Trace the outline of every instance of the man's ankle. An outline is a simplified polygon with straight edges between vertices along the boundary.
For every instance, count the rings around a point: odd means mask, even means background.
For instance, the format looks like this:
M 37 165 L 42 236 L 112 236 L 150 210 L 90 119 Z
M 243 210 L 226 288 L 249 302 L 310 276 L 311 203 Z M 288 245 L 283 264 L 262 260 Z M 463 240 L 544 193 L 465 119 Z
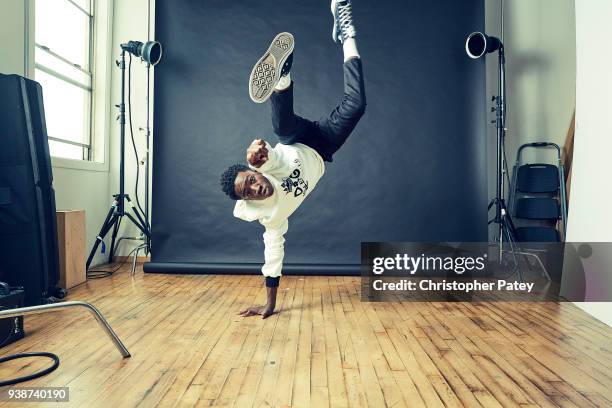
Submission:
M 280 276 L 276 277 L 265 276 L 265 286 L 268 288 L 277 288 L 279 285 L 280 280 Z
M 281 76 L 281 77 L 276 85 L 273 91 L 280 92 L 287 90 L 291 85 L 291 80 L 290 73 L 287 73 L 285 76 Z
M 343 48 L 344 60 L 345 62 L 353 58 L 359 58 L 360 56 L 357 47 L 356 43 L 355 38 L 348 38 L 342 43 Z

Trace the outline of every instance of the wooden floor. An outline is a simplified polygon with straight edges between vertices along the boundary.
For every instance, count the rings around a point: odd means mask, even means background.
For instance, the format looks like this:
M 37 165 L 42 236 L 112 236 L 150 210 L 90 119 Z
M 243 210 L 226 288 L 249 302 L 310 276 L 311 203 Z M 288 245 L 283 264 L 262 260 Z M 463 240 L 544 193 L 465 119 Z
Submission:
M 353 406 L 386 407 L 519 407 L 612 407 L 612 329 L 590 317 L 572 304 L 537 303 L 360 303 L 359 278 L 337 277 L 284 277 L 279 295 L 279 313 L 266 320 L 236 316 L 237 310 L 265 299 L 261 276 L 236 276 L 152 275 L 139 272 L 134 278 L 124 271 L 109 278 L 91 281 L 72 292 L 69 299 L 90 301 L 100 308 L 134 356 L 124 361 L 87 312 L 68 311 L 26 318 L 27 338 L 0 351 L 2 355 L 25 351 L 50 351 L 60 355 L 61 367 L 44 378 L 26 383 L 30 386 L 70 386 L 70 403 L 43 403 L 39 406 L 83 407 L 178 406 L 334 407 Z M 42 365 L 37 361 L 5 363 L 0 369 L 0 379 L 30 372 Z

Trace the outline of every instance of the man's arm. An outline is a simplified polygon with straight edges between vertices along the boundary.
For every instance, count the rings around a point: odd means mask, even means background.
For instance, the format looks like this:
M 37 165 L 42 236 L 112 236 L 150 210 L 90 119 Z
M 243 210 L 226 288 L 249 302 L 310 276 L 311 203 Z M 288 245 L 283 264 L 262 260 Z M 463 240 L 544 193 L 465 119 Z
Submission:
M 284 235 L 287 231 L 288 227 L 288 222 L 286 219 L 276 224 L 264 224 L 266 230 L 263 235 L 265 246 L 265 263 L 261 270 L 266 278 L 266 285 L 267 303 L 262 306 L 256 306 L 244 309 L 239 314 L 244 317 L 260 315 L 265 319 L 273 314 L 276 304 L 277 291 L 282 270 L 282 266 L 284 255 Z
M 291 163 L 285 163 L 276 151 L 272 148 L 270 144 L 261 139 L 255 139 L 247 150 L 247 161 L 252 169 L 261 173 L 267 173 L 271 174 L 278 173 L 283 175 L 291 171 Z
M 255 139 L 247 149 L 246 157 L 247 161 L 252 168 L 258 169 L 262 166 L 268 162 L 274 162 L 276 158 L 275 153 L 271 147 L 267 142 L 262 139 Z
M 284 244 L 285 240 L 284 235 L 288 229 L 288 220 L 286 219 L 277 224 L 264 225 L 266 229 L 263 236 L 265 247 L 264 253 L 265 259 L 265 263 L 262 268 L 262 272 L 264 276 L 275 277 L 281 276 L 284 256 Z

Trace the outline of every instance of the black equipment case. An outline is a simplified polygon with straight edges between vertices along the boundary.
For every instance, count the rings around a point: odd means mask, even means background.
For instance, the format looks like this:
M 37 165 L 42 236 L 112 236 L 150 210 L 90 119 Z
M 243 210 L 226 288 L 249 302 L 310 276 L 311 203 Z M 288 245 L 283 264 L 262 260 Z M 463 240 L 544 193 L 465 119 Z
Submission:
M 42 89 L 39 83 L 17 75 L 0 75 L 0 280 L 14 287 L 24 287 L 26 305 L 36 305 L 53 301 L 55 297 L 63 297 L 64 291 L 58 288 L 59 278 L 59 266 L 55 198 L 43 103 Z
M 0 348 L 16 341 L 24 337 L 25 333 L 23 324 L 24 320 L 23 316 L 19 316 L 4 319 L 0 319 Z M 24 298 L 24 291 L 20 288 L 10 288 L 5 282 L 0 282 L 0 311 L 10 309 L 18 308 L 23 306 Z

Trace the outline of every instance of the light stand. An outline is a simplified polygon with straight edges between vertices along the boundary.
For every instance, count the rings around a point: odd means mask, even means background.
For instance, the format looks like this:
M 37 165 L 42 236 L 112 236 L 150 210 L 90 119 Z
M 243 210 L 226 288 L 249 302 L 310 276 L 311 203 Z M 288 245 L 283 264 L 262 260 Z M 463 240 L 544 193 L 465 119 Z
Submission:
M 149 210 L 149 187 L 150 151 L 150 138 L 151 134 L 150 127 L 150 72 L 151 64 L 147 62 L 147 92 L 146 101 L 147 105 L 146 114 L 146 124 L 145 128 L 140 128 L 141 131 L 145 131 L 146 147 L 145 159 L 143 161 L 145 169 L 145 195 L 144 214 L 144 218 L 148 226 L 150 226 Z M 144 236 L 144 242 L 135 249 L 132 264 L 131 274 L 134 275 L 136 271 L 137 260 L 140 250 L 144 250 L 146 256 L 150 253 L 151 243 L 151 238 Z
M 150 120 L 150 72 L 151 64 L 147 62 L 147 95 L 146 99 L 147 103 L 146 118 L 146 147 L 145 170 L 145 219 L 149 225 L 149 188 L 150 182 L 149 178 L 150 166 L 150 139 L 151 135 Z M 147 256 L 150 251 L 150 238 L 147 238 L 145 249 Z
M 125 106 L 125 71 L 126 69 L 125 58 L 126 51 L 142 58 L 149 64 L 156 65 L 159 61 L 161 57 L 161 46 L 158 42 L 152 41 L 145 43 L 134 41 L 130 41 L 121 45 L 121 54 L 120 58 L 116 63 L 121 71 L 121 103 L 116 105 L 119 110 L 120 138 L 119 193 L 113 195 L 113 201 L 86 262 L 86 270 L 88 270 L 99 245 L 102 243 L 104 248 L 103 240 L 112 228 L 112 233 L 111 244 L 109 252 L 109 264 L 113 261 L 116 240 L 118 231 L 122 221 L 123 217 L 126 217 L 139 229 L 146 239 L 147 247 L 150 241 L 151 235 L 148 223 L 139 210 L 132 202 L 129 195 L 125 193 L 125 127 L 126 123 Z M 130 205 L 133 215 L 126 211 L 125 201 Z
M 495 216 L 488 224 L 494 223 L 498 225 L 499 260 L 502 260 L 504 240 L 507 240 L 511 248 L 515 264 L 518 270 L 518 263 L 514 249 L 514 226 L 509 214 L 505 200 L 505 192 L 504 177 L 506 173 L 505 162 L 506 113 L 505 76 L 505 60 L 504 45 L 498 38 L 489 36 L 480 32 L 474 32 L 468 36 L 465 46 L 467 55 L 473 59 L 478 59 L 488 53 L 498 51 L 498 95 L 491 98 L 495 105 L 492 109 L 496 114 L 496 128 L 497 132 L 496 143 L 496 196 L 489 202 L 488 211 L 495 205 Z

